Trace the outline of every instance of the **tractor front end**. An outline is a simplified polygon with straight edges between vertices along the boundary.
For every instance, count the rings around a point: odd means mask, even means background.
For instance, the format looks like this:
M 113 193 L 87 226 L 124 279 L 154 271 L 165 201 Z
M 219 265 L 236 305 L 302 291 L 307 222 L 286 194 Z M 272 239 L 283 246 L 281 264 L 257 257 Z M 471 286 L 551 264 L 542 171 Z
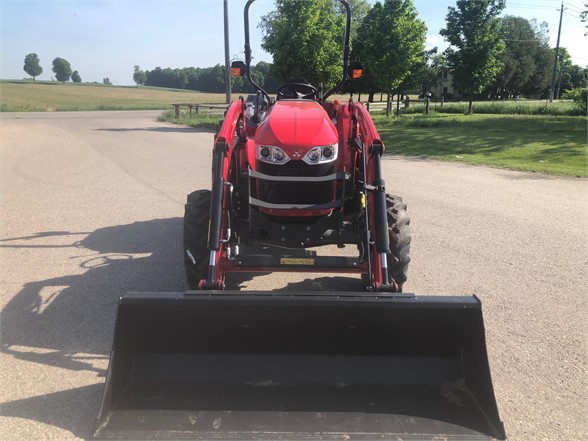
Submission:
M 232 102 L 214 139 L 211 188 L 196 190 L 188 196 L 184 220 L 184 259 L 189 290 L 182 293 L 127 293 L 120 299 L 105 392 L 94 436 L 103 439 L 140 439 L 367 440 L 371 439 L 478 440 L 506 437 L 495 400 L 487 354 L 481 304 L 476 296 L 418 296 L 402 293 L 410 259 L 410 219 L 402 197 L 387 194 L 382 165 L 383 146 L 367 108 L 351 99 L 343 103 L 326 99 L 362 72 L 359 63 L 349 63 L 350 7 L 346 0 L 339 0 L 347 14 L 343 58 L 343 79 L 326 94 L 301 78 L 292 78 L 279 88 L 275 98 L 254 83 L 249 72 L 251 60 L 248 29 L 248 9 L 255 0 L 248 0 L 245 7 L 245 62 L 234 63 L 232 71 L 245 76 L 258 91 L 254 100 Z M 354 273 L 365 289 L 338 292 L 310 291 L 244 291 L 224 289 L 228 272 Z M 335 246 L 353 251 L 344 254 L 332 252 Z

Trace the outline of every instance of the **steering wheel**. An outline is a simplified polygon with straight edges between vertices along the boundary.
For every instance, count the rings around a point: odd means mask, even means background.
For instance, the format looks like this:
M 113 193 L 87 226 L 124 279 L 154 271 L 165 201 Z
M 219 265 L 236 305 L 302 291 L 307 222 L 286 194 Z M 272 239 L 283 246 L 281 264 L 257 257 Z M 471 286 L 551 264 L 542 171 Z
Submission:
M 317 99 L 318 91 L 315 87 L 309 84 L 305 83 L 286 83 L 278 88 L 277 93 L 277 100 L 284 99 Z

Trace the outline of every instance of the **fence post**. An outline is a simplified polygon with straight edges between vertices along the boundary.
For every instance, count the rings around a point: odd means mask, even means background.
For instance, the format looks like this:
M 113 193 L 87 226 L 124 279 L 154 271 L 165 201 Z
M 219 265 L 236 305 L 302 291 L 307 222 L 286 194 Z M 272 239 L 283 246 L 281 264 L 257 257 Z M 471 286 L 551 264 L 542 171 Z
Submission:
M 431 93 L 429 92 L 428 91 L 425 95 L 425 114 L 428 115 L 429 113 L 429 108 Z

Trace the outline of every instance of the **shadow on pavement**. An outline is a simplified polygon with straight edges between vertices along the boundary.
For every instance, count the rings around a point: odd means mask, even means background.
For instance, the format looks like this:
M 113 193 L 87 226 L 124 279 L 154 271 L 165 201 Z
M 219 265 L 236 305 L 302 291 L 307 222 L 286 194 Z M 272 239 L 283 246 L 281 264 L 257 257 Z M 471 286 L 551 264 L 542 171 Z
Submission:
M 151 132 L 174 133 L 192 133 L 196 132 L 203 133 L 214 133 L 214 129 L 211 128 L 193 127 L 177 126 L 179 127 L 150 127 L 128 128 L 100 128 L 94 130 L 101 131 L 121 132 L 136 131 L 147 131 Z
M 88 250 L 97 251 L 79 265 L 85 272 L 26 283 L 1 312 L 0 329 L 2 340 L 2 353 L 24 361 L 74 371 L 94 372 L 98 384 L 14 401 L 1 403 L 1 414 L 5 416 L 27 418 L 68 430 L 82 438 L 90 436 L 102 394 L 106 363 L 110 352 L 118 299 L 125 291 L 182 291 L 186 289 L 182 255 L 182 218 L 168 218 L 102 228 L 90 233 L 87 237 L 67 246 L 80 249 L 80 254 L 88 254 Z M 62 248 L 65 246 L 39 244 L 39 240 L 60 236 L 78 237 L 79 232 L 53 231 L 0 241 L 0 247 L 13 248 Z M 42 381 L 29 377 L 26 381 Z
M 339 275 L 339 276 L 312 278 L 308 278 L 302 281 L 289 283 L 284 287 L 276 290 L 277 291 L 315 291 L 319 294 L 325 294 L 325 292 L 365 292 L 365 288 L 364 283 L 361 279 L 352 277 Z
M 100 404 L 103 392 L 103 384 L 92 385 L 46 394 L 25 399 L 2 403 L 2 416 L 20 418 L 38 421 L 45 424 L 55 426 L 72 433 L 80 439 L 90 439 L 94 423 Z M 46 439 L 40 432 L 37 439 Z
M 97 384 L 8 402 L 1 403 L 1 414 L 5 416 L 31 419 L 62 428 L 82 438 L 90 436 L 103 391 L 103 380 L 111 346 L 118 298 L 127 291 L 146 292 L 183 292 L 186 288 L 182 250 L 182 218 L 176 217 L 102 228 L 88 234 L 64 231 L 41 232 L 21 237 L 0 240 L 0 247 L 25 249 L 69 247 L 80 250 L 81 255 L 88 254 L 88 250 L 97 252 L 80 263 L 83 273 L 67 275 L 26 283 L 19 293 L 12 298 L 1 312 L 0 327 L 3 354 L 26 362 L 74 371 L 95 373 Z M 290 284 L 276 290 L 316 290 L 327 291 L 361 289 L 360 281 L 345 277 L 323 277 Z M 241 284 L 251 279 L 256 273 L 232 275 L 227 289 L 240 290 Z M 82 237 L 87 234 L 85 238 L 67 245 L 47 245 L 45 240 L 55 237 Z
M 110 348 L 113 323 L 118 297 L 127 291 L 183 291 L 185 287 L 182 253 L 182 218 L 171 218 L 154 220 L 98 229 L 69 247 L 80 248 L 80 255 L 89 250 L 98 252 L 80 263 L 83 274 L 73 274 L 25 284 L 22 290 L 3 308 L 0 326 L 3 352 L 9 352 L 13 346 L 38 349 L 40 363 L 49 351 L 63 354 L 65 358 L 59 365 L 76 371 L 82 369 L 85 364 L 75 361 L 68 367 L 67 354 L 78 353 L 108 355 Z M 76 233 L 60 232 L 40 233 L 19 239 L 16 245 L 7 240 L 3 241 L 0 246 L 25 248 L 50 247 L 54 245 L 38 245 L 34 240 L 42 237 L 71 235 L 75 237 Z M 35 355 L 34 350 L 26 356 L 28 360 L 34 359 Z

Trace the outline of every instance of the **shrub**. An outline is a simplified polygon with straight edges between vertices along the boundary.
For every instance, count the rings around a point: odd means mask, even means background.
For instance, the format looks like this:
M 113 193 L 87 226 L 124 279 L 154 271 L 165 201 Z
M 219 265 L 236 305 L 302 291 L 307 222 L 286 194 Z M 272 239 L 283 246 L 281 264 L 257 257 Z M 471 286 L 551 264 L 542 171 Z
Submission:
M 565 92 L 564 97 L 566 99 L 571 99 L 573 102 L 576 108 L 580 110 L 583 114 L 587 114 L 587 100 L 588 88 L 576 88 L 578 89 L 573 89 Z

